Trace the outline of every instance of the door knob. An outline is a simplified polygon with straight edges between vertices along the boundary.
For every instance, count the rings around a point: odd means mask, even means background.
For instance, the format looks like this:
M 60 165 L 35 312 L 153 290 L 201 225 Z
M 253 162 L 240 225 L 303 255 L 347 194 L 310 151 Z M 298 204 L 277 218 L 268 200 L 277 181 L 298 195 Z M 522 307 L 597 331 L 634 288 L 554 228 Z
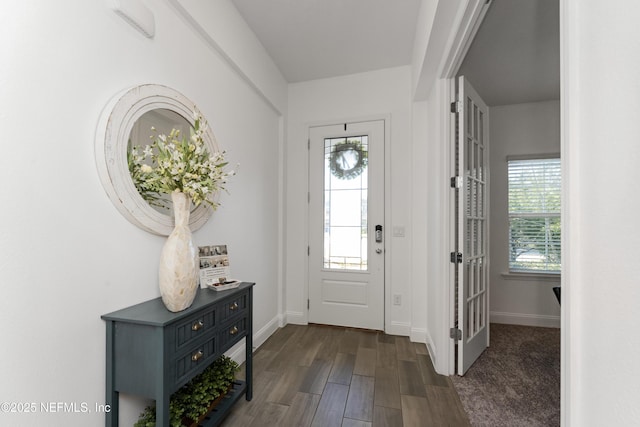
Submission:
M 378 249 L 380 248 L 376 249 L 375 251 L 377 254 L 381 254 L 382 253 L 382 249 Z

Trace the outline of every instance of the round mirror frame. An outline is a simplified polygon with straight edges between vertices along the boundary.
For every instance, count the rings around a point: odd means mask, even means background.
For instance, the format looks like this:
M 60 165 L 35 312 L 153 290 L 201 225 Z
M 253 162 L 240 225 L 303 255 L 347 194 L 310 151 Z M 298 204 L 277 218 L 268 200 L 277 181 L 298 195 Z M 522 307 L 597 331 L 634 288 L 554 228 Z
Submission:
M 157 109 L 167 109 L 175 112 L 183 117 L 193 126 L 195 113 L 202 115 L 193 102 L 172 88 L 155 84 L 147 84 L 134 87 L 124 91 L 117 95 L 108 103 L 103 112 L 98 125 L 95 143 L 96 164 L 103 187 L 114 205 L 130 222 L 149 232 L 160 235 L 169 235 L 174 227 L 174 220 L 172 216 L 157 211 L 146 202 L 138 192 L 130 176 L 127 159 L 127 153 L 130 134 L 135 123 L 146 112 Z M 213 209 L 203 202 L 190 213 L 190 230 L 194 231 L 203 226 L 213 213 Z M 204 140 L 210 153 L 219 151 L 212 131 L 208 127 L 204 136 Z

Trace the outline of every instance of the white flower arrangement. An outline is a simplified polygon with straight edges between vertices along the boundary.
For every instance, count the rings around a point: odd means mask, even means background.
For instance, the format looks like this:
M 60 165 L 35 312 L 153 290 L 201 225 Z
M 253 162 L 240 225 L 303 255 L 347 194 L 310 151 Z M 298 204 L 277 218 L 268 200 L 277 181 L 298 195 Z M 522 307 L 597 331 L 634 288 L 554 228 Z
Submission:
M 190 131 L 190 138 L 181 137 L 179 130 L 173 129 L 168 136 L 163 134 L 158 135 L 151 144 L 144 146 L 133 146 L 128 153 L 128 166 L 134 184 L 140 194 L 150 205 L 166 208 L 161 193 L 169 194 L 175 191 L 183 192 L 191 199 L 195 206 L 205 203 L 216 209 L 218 205 L 214 198 L 218 191 L 223 190 L 228 178 L 236 172 L 223 170 L 229 164 L 225 160 L 226 151 L 209 153 L 204 140 L 204 135 L 207 128 L 207 123 L 198 113 L 194 112 L 194 124 Z

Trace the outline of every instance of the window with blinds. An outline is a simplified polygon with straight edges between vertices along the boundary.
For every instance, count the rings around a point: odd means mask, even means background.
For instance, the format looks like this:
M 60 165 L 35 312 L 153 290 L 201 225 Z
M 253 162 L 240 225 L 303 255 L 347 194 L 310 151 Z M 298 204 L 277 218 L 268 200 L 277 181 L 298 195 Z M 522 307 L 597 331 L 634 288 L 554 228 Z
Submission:
M 546 158 L 542 159 L 508 160 L 508 176 L 509 236 L 509 271 L 518 272 L 561 273 L 561 226 L 560 222 L 561 202 L 561 164 L 559 158 Z

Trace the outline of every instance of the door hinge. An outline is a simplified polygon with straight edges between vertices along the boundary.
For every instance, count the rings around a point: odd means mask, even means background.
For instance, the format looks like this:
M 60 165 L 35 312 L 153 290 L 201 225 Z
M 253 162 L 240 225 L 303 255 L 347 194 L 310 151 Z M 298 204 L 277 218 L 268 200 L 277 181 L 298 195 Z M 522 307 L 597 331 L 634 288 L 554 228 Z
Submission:
M 459 101 L 455 101 L 450 103 L 450 112 L 452 113 L 456 113 L 460 112 L 460 103 Z
M 453 263 L 462 263 L 462 259 L 463 257 L 462 253 L 458 252 L 451 252 L 450 255 L 450 262 Z
M 450 178 L 450 187 L 453 188 L 462 188 L 463 178 L 460 176 L 455 176 Z
M 462 338 L 462 332 L 460 329 L 454 328 L 450 328 L 450 338 L 455 340 L 456 341 L 460 341 Z
M 309 204 L 311 199 L 310 196 L 310 192 L 308 192 L 308 202 Z
M 308 139 L 308 150 L 310 150 L 310 139 Z
M 308 246 L 307 254 L 309 257 L 310 253 L 310 246 Z
M 308 299 L 307 302 L 307 309 L 310 309 L 310 299 Z

